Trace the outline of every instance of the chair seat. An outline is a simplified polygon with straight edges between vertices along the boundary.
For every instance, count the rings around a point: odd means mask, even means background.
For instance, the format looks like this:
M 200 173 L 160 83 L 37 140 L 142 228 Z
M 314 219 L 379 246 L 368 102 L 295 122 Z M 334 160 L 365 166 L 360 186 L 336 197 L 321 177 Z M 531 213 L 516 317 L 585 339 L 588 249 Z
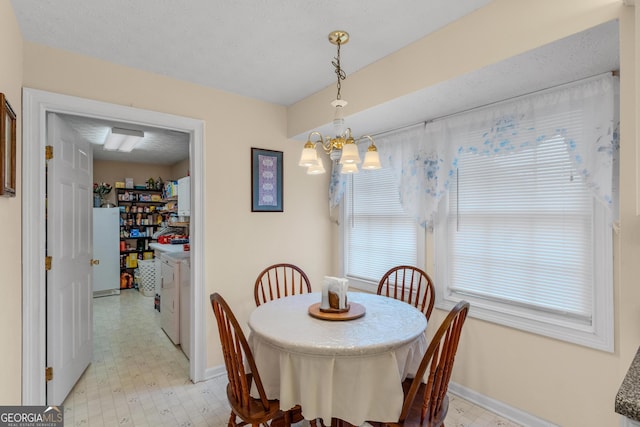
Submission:
M 420 423 L 421 413 L 421 409 L 424 402 L 424 398 L 416 398 L 411 406 L 409 413 L 402 426 L 406 427 L 419 426 L 438 427 L 442 425 L 448 411 L 448 401 L 449 403 L 448 395 L 445 395 L 443 399 L 441 408 L 435 419 L 441 422 L 431 423 L 426 419 L 423 424 Z M 419 388 L 416 396 L 421 397 L 425 395 L 426 384 L 422 383 Z M 406 394 L 413 380 L 412 379 L 403 380 L 403 389 Z
M 230 405 L 234 413 L 248 424 L 255 422 L 261 422 L 266 419 L 270 419 L 275 418 L 280 410 L 278 400 L 269 400 L 268 402 L 269 406 L 265 408 L 259 399 L 250 398 L 248 407 L 242 407 L 234 396 L 230 383 L 227 386 L 227 397 Z M 239 427 L 245 423 L 238 423 Z
M 288 411 L 290 418 L 290 423 L 297 423 L 303 420 L 302 411 L 300 406 L 296 404 L 296 406 Z M 285 421 L 284 412 L 282 414 L 274 418 L 270 425 L 272 427 L 284 427 L 287 425 Z M 315 426 L 315 420 L 311 420 L 310 423 L 313 426 Z

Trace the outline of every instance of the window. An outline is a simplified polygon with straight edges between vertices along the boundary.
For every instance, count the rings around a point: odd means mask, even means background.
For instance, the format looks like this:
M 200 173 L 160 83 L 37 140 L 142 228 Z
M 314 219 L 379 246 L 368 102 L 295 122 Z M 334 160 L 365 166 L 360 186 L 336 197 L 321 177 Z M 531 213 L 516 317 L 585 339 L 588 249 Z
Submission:
M 609 351 L 613 350 L 612 323 L 612 253 L 611 230 L 603 207 L 597 202 L 571 163 L 563 137 L 551 136 L 524 150 L 492 156 L 468 152 L 458 156 L 457 175 L 452 181 L 447 200 L 442 204 L 436 229 L 437 280 L 439 295 L 439 307 L 447 309 L 461 299 L 469 300 L 473 308 L 470 315 L 514 327 Z M 559 126 L 580 126 L 577 115 L 568 113 L 564 116 L 555 116 Z
M 388 167 L 374 174 L 360 174 L 352 177 L 345 195 L 342 226 L 344 273 L 353 282 L 375 283 L 393 264 L 412 264 L 432 272 L 437 293 L 436 306 L 447 311 L 462 299 L 472 302 L 469 316 L 607 351 L 613 351 L 613 279 L 612 218 L 617 218 L 618 81 L 609 73 L 564 85 L 389 133 L 377 139 L 378 152 Z M 423 267 L 425 230 L 416 226 L 417 222 L 433 225 L 433 269 Z
M 344 276 L 348 278 L 351 286 L 368 290 L 375 290 L 380 279 L 391 267 L 404 264 L 422 266 L 424 239 L 424 231 L 419 228 L 414 220 L 405 214 L 400 204 L 398 190 L 389 168 L 371 171 L 362 171 L 349 177 L 344 194 L 342 232 L 344 256 Z

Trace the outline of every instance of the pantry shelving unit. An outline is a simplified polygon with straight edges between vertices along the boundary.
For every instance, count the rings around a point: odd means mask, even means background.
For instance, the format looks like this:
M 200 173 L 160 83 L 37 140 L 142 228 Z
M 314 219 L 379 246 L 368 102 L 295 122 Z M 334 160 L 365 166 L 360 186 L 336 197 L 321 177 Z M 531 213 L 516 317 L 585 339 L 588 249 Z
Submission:
M 133 277 L 133 271 L 137 266 L 138 260 L 147 259 L 152 259 L 154 252 L 148 245 L 153 239 L 153 234 L 161 225 L 164 220 L 162 208 L 165 203 L 162 198 L 162 190 L 116 188 L 116 198 L 120 213 L 120 266 L 121 274 L 128 273 Z M 132 279 L 130 287 L 134 287 Z

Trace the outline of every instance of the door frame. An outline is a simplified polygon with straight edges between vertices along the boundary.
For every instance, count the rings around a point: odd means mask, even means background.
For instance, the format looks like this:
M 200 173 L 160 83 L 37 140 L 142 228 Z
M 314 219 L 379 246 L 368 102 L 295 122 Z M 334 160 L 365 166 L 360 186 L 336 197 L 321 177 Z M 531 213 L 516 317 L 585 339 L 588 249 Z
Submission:
M 45 147 L 47 142 L 46 117 L 49 112 L 60 113 L 133 123 L 185 132 L 190 135 L 190 174 L 192 178 L 192 194 L 191 199 L 193 218 L 190 228 L 191 262 L 191 307 L 191 343 L 190 376 L 194 383 L 205 379 L 206 357 L 205 314 L 206 309 L 204 255 L 204 207 L 205 203 L 204 182 L 204 121 L 196 119 L 59 94 L 30 88 L 23 88 L 22 201 L 22 276 L 23 291 L 22 340 L 22 405 L 44 405 L 46 401 L 45 369 L 46 365 L 46 329 L 45 254 L 46 243 L 45 214 Z

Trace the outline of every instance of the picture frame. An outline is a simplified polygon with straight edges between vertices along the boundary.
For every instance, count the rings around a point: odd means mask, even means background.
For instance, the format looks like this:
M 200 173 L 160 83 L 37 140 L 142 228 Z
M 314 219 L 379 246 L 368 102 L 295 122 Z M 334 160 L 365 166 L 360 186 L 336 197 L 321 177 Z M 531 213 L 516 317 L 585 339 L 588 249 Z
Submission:
M 0 196 L 9 197 L 15 197 L 16 193 L 16 113 L 12 108 L 4 94 L 0 92 L 0 180 Z
M 283 212 L 283 152 L 251 147 L 251 200 L 252 212 Z

